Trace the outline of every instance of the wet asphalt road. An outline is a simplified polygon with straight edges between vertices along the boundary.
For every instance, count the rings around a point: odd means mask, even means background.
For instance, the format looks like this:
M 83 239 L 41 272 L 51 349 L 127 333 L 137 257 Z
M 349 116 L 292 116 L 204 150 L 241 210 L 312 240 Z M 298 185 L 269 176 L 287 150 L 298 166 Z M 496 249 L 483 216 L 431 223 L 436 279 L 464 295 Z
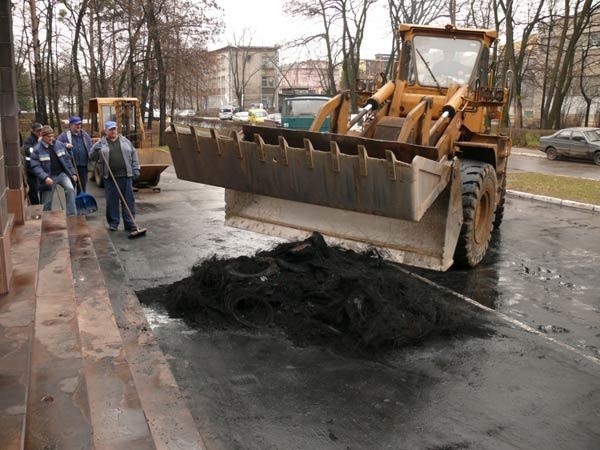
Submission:
M 525 171 L 545 173 L 552 175 L 560 175 L 584 178 L 595 180 L 600 180 L 600 166 L 596 165 L 591 161 L 577 160 L 565 160 L 563 159 L 551 161 L 546 158 L 543 152 L 530 149 L 525 149 L 513 148 L 513 153 L 509 160 L 509 170 L 517 172 Z
M 147 307 L 146 312 L 209 449 L 597 449 L 600 441 L 600 301 L 597 269 L 600 265 L 600 216 L 576 210 L 510 198 L 504 224 L 494 240 L 489 256 L 476 270 L 439 273 L 420 271 L 427 279 L 465 295 L 501 313 L 479 309 L 458 296 L 446 293 L 446 300 L 486 323 L 493 332 L 488 335 L 434 339 L 415 347 L 399 349 L 376 362 L 339 356 L 317 348 L 296 348 L 281 333 L 259 333 L 234 330 L 192 330 L 180 320 L 169 319 L 159 308 Z M 187 275 L 192 264 L 215 253 L 222 256 L 249 254 L 279 242 L 274 238 L 223 227 L 223 193 L 221 189 L 179 181 L 170 168 L 161 178 L 162 193 L 138 192 L 138 221 L 149 230 L 147 237 L 129 241 L 124 230 L 110 235 L 134 288 L 138 290 L 176 281 Z M 101 193 L 93 191 L 102 206 Z M 102 214 L 89 220 L 103 220 Z

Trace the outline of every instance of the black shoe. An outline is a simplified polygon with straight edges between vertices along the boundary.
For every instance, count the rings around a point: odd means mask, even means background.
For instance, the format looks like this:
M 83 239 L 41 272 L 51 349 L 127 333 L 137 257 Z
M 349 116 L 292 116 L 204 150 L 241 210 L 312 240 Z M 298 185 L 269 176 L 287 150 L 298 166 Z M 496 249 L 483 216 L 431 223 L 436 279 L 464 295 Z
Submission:
M 114 226 L 109 226 L 108 229 L 110 231 L 117 231 L 118 229 L 118 227 Z
M 137 231 L 138 228 L 134 226 L 128 227 L 127 225 L 125 228 L 126 231 Z

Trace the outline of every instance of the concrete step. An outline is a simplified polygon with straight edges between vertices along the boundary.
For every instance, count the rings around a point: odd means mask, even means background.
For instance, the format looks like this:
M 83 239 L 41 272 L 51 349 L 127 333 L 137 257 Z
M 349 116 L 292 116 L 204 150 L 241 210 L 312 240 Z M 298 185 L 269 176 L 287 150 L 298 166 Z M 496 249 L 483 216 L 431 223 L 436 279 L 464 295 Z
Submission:
M 13 230 L 12 248 L 14 268 L 13 289 L 0 298 L 0 444 L 1 449 L 74 448 L 117 449 L 204 449 L 204 444 L 167 363 L 151 331 L 135 294 L 131 288 L 106 230 L 96 219 L 89 228 L 85 217 L 65 217 L 64 211 L 42 213 L 37 210 L 26 224 Z
M 89 229 L 84 215 L 67 218 L 67 225 L 72 273 L 72 280 L 78 320 L 80 343 L 83 356 L 85 377 L 90 408 L 90 415 L 93 432 L 93 441 L 95 449 L 151 449 L 155 448 L 126 355 L 121 335 L 116 322 L 104 278 L 99 266 Z
M 10 291 L 0 297 L 0 448 L 7 450 L 15 450 L 24 448 L 26 415 L 29 387 L 30 357 L 33 338 L 39 253 L 41 230 L 40 208 L 32 207 L 33 214 L 37 214 L 37 219 L 28 220 L 25 225 L 13 228 L 11 239 L 11 254 L 13 277 Z
M 88 223 L 100 269 L 104 278 L 113 309 L 115 319 L 120 331 L 125 351 L 155 444 L 158 449 L 205 449 L 205 445 L 171 371 L 167 361 L 151 331 L 140 304 L 119 261 L 118 256 L 101 217 L 93 217 Z M 138 239 L 150 239 L 146 236 Z
M 36 297 L 36 309 L 29 384 L 30 393 L 27 405 L 25 448 L 92 448 L 92 431 L 84 372 L 84 363 L 80 345 L 68 238 L 64 211 L 43 213 L 42 228 Z
M 85 239 L 85 217 L 66 217 L 63 211 L 43 213 L 36 304 L 36 309 L 31 362 L 30 393 L 27 405 L 25 448 L 76 448 L 121 449 L 130 448 L 155 449 L 129 368 L 124 356 L 122 342 L 112 314 L 101 273 L 93 268 L 95 255 L 89 239 Z M 72 264 L 72 252 L 86 255 L 91 267 L 88 271 L 81 271 L 82 261 Z M 70 248 L 74 241 L 75 249 Z

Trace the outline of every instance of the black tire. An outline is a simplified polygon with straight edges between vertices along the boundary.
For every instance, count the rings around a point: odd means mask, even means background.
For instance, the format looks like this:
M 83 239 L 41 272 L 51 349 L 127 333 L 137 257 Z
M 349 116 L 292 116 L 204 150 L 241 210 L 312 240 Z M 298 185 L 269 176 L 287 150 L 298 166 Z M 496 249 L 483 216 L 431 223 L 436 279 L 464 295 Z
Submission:
M 548 147 L 546 150 L 546 155 L 548 160 L 554 160 L 558 159 L 558 154 L 557 150 L 553 147 Z
M 594 162 L 596 165 L 600 165 L 600 151 L 598 151 L 594 153 L 594 157 L 593 158 Z
M 493 221 L 494 230 L 498 229 L 502 223 L 505 209 L 506 191 L 506 174 L 505 174 L 502 181 L 502 186 L 499 192 L 500 198 L 496 207 L 494 215 L 494 223 Z
M 93 171 L 94 175 L 94 179 L 96 184 L 98 187 L 103 188 L 104 186 L 104 179 L 100 171 L 99 165 L 97 164 L 96 164 Z
M 497 185 L 497 180 L 494 168 L 489 164 L 472 160 L 461 160 L 462 193 L 463 211 L 463 222 L 454 256 L 455 265 L 466 267 L 474 267 L 482 261 L 487 251 L 494 225 Z

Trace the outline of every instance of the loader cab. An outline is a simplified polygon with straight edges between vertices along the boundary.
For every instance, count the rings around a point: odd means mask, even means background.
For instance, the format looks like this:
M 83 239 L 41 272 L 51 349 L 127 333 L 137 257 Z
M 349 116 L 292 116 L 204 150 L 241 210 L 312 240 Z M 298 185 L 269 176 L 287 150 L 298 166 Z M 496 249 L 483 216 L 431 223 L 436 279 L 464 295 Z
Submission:
M 471 39 L 457 39 L 441 37 L 415 36 L 413 40 L 414 55 L 410 73 L 409 80 L 422 86 L 447 88 L 452 84 L 464 85 L 471 81 L 481 48 L 481 42 Z
M 496 36 L 495 30 L 467 30 L 449 26 L 444 29 L 434 29 L 424 26 L 406 26 L 399 29 L 403 43 L 398 77 L 412 86 L 445 91 L 452 85 L 470 85 L 487 86 L 488 72 L 489 48 Z
M 142 121 L 139 100 L 136 98 L 112 98 L 93 98 L 89 100 L 89 115 L 91 123 L 91 137 L 96 139 L 100 138 L 104 132 L 103 128 L 105 122 L 111 120 L 116 122 L 120 134 L 126 137 L 132 142 L 135 147 L 145 147 L 145 140 L 144 129 Z

